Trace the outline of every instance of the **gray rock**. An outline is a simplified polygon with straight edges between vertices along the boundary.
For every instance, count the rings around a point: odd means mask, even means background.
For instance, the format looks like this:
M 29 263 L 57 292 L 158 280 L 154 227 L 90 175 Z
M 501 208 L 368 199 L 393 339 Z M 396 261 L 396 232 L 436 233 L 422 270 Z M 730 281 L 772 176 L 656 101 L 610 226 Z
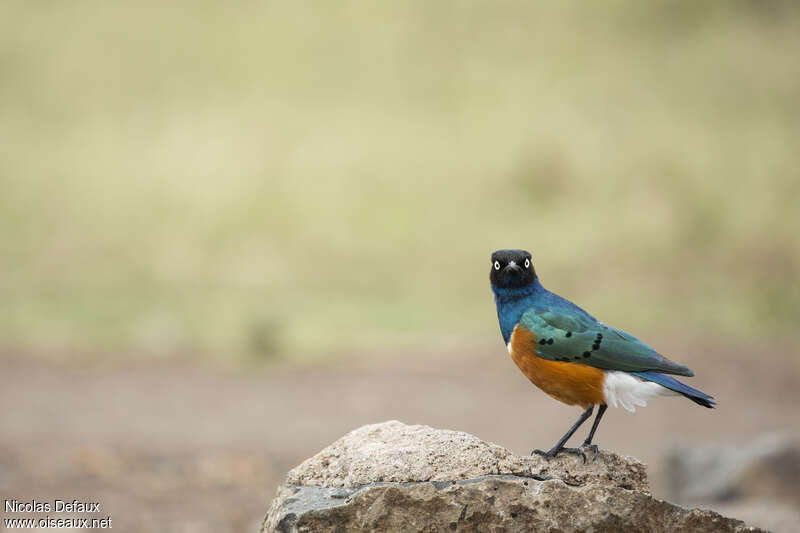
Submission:
M 637 460 L 603 452 L 599 454 L 597 461 L 584 465 L 580 457 L 572 455 L 560 457 L 557 462 L 538 456 L 521 457 L 500 446 L 482 441 L 477 437 L 463 432 L 436 429 L 422 425 L 406 425 L 396 420 L 377 424 L 364 426 L 349 433 L 289 472 L 285 483 L 292 485 L 352 488 L 378 482 L 456 481 L 490 475 L 511 474 L 543 479 L 556 477 L 571 485 L 583 485 L 592 482 L 645 491 L 649 490 L 645 465 Z
M 800 532 L 800 444 L 796 439 L 774 434 L 759 437 L 749 442 L 725 443 L 703 446 L 698 445 L 674 447 L 668 455 L 665 471 L 669 498 L 682 505 L 699 506 L 712 506 L 719 511 L 739 517 L 759 526 L 784 533 Z
M 766 435 L 745 444 L 723 444 L 704 446 L 684 446 L 673 448 L 667 459 L 666 470 L 670 496 L 680 502 L 729 503 L 742 500 L 762 500 L 800 507 L 800 444 L 780 435 Z
M 602 451 L 596 461 L 584 465 L 580 458 L 566 454 L 552 459 L 516 456 L 508 450 L 464 433 L 403 424 L 394 421 L 358 428 L 289 472 L 286 483 L 281 486 L 262 525 L 262 532 L 361 531 L 490 531 L 494 532 L 543 531 L 550 533 L 587 531 L 729 532 L 757 531 L 736 520 L 725 518 L 711 511 L 687 510 L 650 497 L 645 466 L 637 460 Z

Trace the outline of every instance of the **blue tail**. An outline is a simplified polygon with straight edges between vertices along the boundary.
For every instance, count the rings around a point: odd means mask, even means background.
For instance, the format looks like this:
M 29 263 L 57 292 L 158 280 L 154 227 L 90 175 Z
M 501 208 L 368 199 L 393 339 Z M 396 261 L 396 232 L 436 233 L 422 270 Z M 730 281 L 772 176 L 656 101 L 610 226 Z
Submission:
M 693 388 L 685 384 L 670 376 L 658 372 L 650 371 L 644 372 L 630 372 L 634 375 L 646 380 L 656 383 L 681 394 L 698 404 L 711 409 L 716 403 L 711 396 L 699 390 Z

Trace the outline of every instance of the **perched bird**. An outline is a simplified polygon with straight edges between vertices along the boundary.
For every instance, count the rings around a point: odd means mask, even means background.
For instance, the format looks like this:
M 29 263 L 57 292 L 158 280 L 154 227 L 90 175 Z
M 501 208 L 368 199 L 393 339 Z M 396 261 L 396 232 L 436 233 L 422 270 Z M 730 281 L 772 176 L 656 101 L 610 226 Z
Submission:
M 550 396 L 566 404 L 579 406 L 585 409 L 577 421 L 549 451 L 535 450 L 531 454 L 554 456 L 563 451 L 587 457 L 581 448 L 565 448 L 565 443 L 592 414 L 595 406 L 600 406 L 588 436 L 582 445 L 597 455 L 599 449 L 591 442 L 608 405 L 634 411 L 636 406 L 645 406 L 650 398 L 665 395 L 682 395 L 702 406 L 712 408 L 716 403 L 710 395 L 687 385 L 668 375 L 693 376 L 691 369 L 666 358 L 630 334 L 602 323 L 573 303 L 545 289 L 540 282 L 531 260 L 531 254 L 524 250 L 500 250 L 492 253 L 490 278 L 502 335 L 512 359 L 528 379 Z

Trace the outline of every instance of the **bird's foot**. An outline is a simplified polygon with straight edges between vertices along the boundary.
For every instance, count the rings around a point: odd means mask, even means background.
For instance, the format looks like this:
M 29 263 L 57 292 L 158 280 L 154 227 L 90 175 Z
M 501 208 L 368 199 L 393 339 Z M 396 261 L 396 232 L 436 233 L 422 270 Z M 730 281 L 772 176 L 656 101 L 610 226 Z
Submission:
M 585 453 L 579 448 L 572 448 L 562 447 L 560 448 L 554 448 L 548 451 L 545 451 L 537 449 L 532 451 L 530 455 L 540 455 L 546 457 L 554 457 L 560 453 L 570 453 L 578 455 L 582 457 L 584 465 L 587 461 Z
M 599 453 L 599 449 L 597 445 L 584 442 L 581 447 L 587 449 L 593 454 L 592 458 L 592 462 L 596 461 L 597 458 Z

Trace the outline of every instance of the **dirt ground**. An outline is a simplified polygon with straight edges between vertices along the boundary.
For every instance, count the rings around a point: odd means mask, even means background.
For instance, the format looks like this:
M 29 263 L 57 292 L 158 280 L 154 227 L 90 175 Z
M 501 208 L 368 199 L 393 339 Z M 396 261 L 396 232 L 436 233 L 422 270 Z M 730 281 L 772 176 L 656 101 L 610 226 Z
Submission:
M 99 365 L 78 369 L 11 354 L 0 357 L 0 499 L 50 501 L 57 499 L 101 502 L 99 517 L 111 516 L 116 530 L 147 532 L 227 532 L 256 531 L 277 485 L 287 470 L 356 426 L 391 419 L 466 431 L 525 455 L 534 447 L 550 447 L 580 413 L 554 401 L 528 383 L 500 347 L 493 346 L 441 353 L 334 359 L 329 363 L 281 365 L 244 372 L 181 361 Z M 674 357 L 692 367 L 698 376 L 689 383 L 715 395 L 720 405 L 713 412 L 677 398 L 660 399 L 634 414 L 612 408 L 597 433 L 599 445 L 648 462 L 655 496 L 668 498 L 663 469 L 664 456 L 677 443 L 745 442 L 767 432 L 799 436 L 800 364 L 786 346 L 769 351 L 715 347 L 701 349 L 673 343 L 671 353 L 695 353 L 693 359 Z M 722 512 L 740 511 L 749 522 L 790 532 L 792 516 L 777 519 L 764 509 L 726 506 Z

